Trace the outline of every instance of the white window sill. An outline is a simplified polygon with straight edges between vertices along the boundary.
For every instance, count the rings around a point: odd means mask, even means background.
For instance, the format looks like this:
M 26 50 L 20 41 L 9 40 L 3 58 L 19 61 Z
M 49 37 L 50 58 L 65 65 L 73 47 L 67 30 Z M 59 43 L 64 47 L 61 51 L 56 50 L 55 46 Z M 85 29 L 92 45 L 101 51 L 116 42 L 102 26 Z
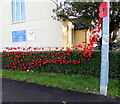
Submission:
M 11 25 L 23 23 L 28 22 L 26 21 L 23 21 L 19 22 L 12 22 Z

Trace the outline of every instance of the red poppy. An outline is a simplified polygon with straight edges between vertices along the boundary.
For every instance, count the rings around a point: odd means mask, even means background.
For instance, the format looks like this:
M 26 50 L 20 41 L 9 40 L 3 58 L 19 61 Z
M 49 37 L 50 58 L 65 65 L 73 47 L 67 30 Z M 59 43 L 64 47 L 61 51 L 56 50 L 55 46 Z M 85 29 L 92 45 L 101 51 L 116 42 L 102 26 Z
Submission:
M 40 56 L 41 59 L 43 56 Z
M 23 69 L 27 69 L 24 65 Z
M 6 51 L 3 51 L 4 54 Z
M 14 59 L 15 62 L 17 59 Z
M 107 2 L 103 2 L 99 7 L 99 12 L 100 10 L 99 17 L 102 18 L 103 18 L 107 16 L 108 10 L 107 6 Z
M 20 49 L 20 47 L 16 47 L 19 49 Z
M 53 54 L 51 57 L 55 57 Z
M 41 49 L 44 50 L 44 48 Z
M 35 54 L 33 57 L 37 57 Z
M 88 43 L 85 41 L 81 42 L 84 43 Z
M 56 50 L 58 50 L 58 47 L 55 47 Z

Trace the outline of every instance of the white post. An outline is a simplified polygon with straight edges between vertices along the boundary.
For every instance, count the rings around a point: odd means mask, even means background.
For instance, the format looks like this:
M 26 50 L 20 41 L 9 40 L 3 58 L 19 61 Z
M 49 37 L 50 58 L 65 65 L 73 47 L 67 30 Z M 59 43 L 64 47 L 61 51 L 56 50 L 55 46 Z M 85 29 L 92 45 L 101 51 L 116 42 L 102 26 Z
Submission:
M 107 2 L 107 6 L 108 10 L 107 16 L 103 18 L 103 30 L 102 35 L 103 33 L 102 38 L 102 47 L 101 62 L 101 74 L 100 78 L 101 76 L 100 81 L 100 94 L 107 96 L 105 95 L 107 95 L 108 81 L 109 66 L 109 0 L 103 0 Z

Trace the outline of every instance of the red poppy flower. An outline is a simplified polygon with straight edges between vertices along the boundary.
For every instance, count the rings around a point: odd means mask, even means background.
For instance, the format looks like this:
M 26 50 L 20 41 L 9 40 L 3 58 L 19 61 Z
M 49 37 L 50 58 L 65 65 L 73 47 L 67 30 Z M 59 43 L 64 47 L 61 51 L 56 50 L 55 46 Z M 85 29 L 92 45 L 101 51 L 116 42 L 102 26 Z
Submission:
M 41 59 L 43 56 L 40 56 Z
M 58 47 L 55 47 L 56 50 L 58 50 Z
M 103 18 L 107 16 L 108 10 L 107 6 L 107 2 L 103 2 L 99 7 L 99 12 L 100 10 L 99 17 L 102 18 Z
M 23 69 L 27 69 L 24 65 Z
M 62 51 L 62 49 L 59 50 Z
M 4 54 L 6 51 L 3 51 Z
M 14 59 L 15 62 L 17 59 Z
M 81 42 L 84 43 L 88 43 L 85 41 Z
M 19 49 L 20 49 L 20 47 L 16 47 Z
M 44 48 L 41 49 L 44 50 Z

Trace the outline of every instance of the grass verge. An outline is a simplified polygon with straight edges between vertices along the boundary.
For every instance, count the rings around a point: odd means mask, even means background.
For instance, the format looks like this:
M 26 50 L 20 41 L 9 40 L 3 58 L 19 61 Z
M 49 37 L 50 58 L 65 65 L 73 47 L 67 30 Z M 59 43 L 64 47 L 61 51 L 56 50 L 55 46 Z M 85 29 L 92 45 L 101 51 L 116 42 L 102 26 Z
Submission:
M 0 70 L 0 73 L 2 73 L 2 77 L 1 75 L 0 77 L 5 78 L 7 78 L 20 81 L 25 81 L 30 83 L 34 83 L 41 84 L 43 85 L 56 87 L 64 89 L 68 89 L 76 91 L 78 91 L 86 93 L 92 93 L 99 94 L 99 89 L 100 83 L 99 85 L 100 79 L 98 77 L 88 76 L 83 76 L 71 75 L 57 74 L 47 73 L 35 72 L 19 71 L 2 70 Z M 109 80 L 108 95 L 109 95 L 113 97 L 117 97 L 120 96 L 118 93 L 118 79 L 111 79 Z

